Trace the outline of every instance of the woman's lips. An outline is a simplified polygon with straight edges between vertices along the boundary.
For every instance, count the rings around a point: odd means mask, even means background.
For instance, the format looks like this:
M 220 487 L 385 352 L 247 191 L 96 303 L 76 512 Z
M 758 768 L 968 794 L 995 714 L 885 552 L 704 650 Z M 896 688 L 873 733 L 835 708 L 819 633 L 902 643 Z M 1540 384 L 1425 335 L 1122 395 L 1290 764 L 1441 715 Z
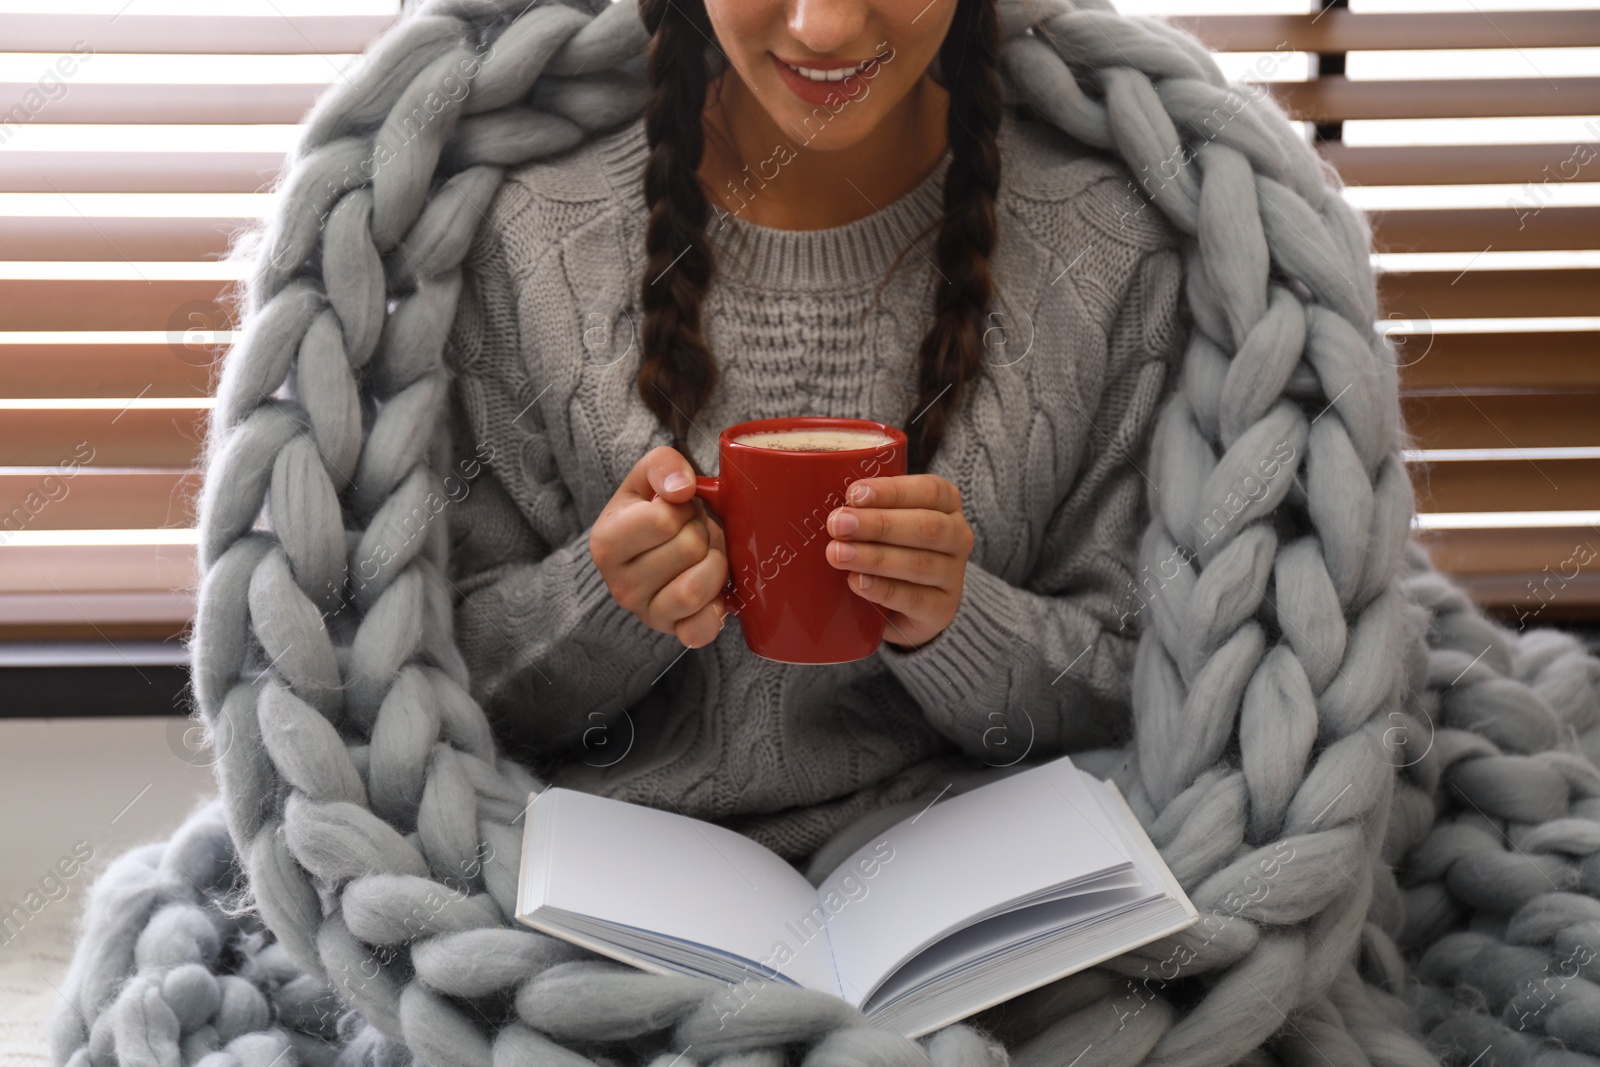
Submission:
M 875 75 L 879 66 L 878 56 L 869 60 L 864 70 L 836 81 L 815 81 L 796 72 L 783 60 L 774 54 L 769 53 L 780 76 L 788 87 L 801 99 L 814 104 L 826 104 L 834 97 L 851 98 L 860 92 L 860 79 L 870 79 Z M 830 70 L 857 67 L 861 61 L 813 61 L 798 65 L 813 69 Z

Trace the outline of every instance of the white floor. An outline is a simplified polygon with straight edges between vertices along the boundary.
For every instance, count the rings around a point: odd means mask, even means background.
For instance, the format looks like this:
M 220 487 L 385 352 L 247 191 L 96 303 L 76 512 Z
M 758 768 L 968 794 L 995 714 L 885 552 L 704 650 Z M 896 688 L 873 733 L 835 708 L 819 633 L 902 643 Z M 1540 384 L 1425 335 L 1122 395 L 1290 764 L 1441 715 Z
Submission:
M 44 1026 L 59 998 L 55 991 L 70 959 L 86 890 L 115 856 L 139 844 L 166 838 L 192 809 L 216 794 L 207 749 L 197 749 L 189 720 L 165 718 L 0 720 L 0 920 L 31 891 L 47 901 L 20 930 L 0 928 L 0 1066 L 45 1067 L 49 1060 Z M 91 857 L 69 878 L 61 878 L 61 869 L 72 870 L 81 856 Z

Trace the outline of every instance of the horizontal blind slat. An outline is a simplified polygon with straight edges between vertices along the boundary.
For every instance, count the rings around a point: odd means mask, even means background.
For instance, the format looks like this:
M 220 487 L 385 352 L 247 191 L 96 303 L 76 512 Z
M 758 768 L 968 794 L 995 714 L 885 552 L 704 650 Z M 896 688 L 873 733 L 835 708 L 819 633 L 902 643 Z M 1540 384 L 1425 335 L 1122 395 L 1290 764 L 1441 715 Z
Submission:
M 1523 529 L 1483 529 L 1421 530 L 1416 535 L 1437 567 L 1451 575 L 1477 604 L 1498 610 L 1523 625 L 1552 623 L 1565 618 L 1592 618 L 1600 604 L 1600 572 L 1593 564 L 1600 555 L 1600 532 L 1591 527 L 1535 527 Z
M 145 529 L 193 527 L 196 520 L 194 507 L 201 482 L 198 470 L 127 470 L 103 471 L 88 467 L 67 468 L 45 473 L 14 473 L 0 467 L 0 531 L 54 531 L 80 529 Z
M 1541 572 L 1545 567 L 1555 568 L 1576 553 L 1581 557 L 1585 547 L 1600 557 L 1600 532 L 1590 527 L 1537 527 L 1525 529 L 1488 529 L 1422 530 L 1416 534 L 1438 566 L 1457 573 Z
M 207 342 L 205 333 L 192 334 L 175 331 L 167 342 L 154 344 L 0 344 L 0 398 L 110 397 L 197 398 L 209 395 L 226 346 Z M 190 319 L 187 329 L 205 330 L 209 319 Z
M 1581 459 L 1456 461 L 1411 464 L 1407 466 L 1417 491 L 1417 510 L 1427 512 L 1533 511 L 1569 511 L 1600 510 L 1600 460 Z M 1600 431 L 1594 440 L 1600 445 Z
M 69 193 L 96 192 L 159 193 L 251 193 L 271 191 L 284 161 L 282 152 L 229 153 L 217 152 L 132 152 L 0 151 L 0 192 Z
M 1492 245 L 1496 251 L 1533 250 L 1583 250 L 1600 248 L 1600 206 L 1560 206 L 1515 208 L 1505 206 L 1493 208 L 1393 210 L 1370 212 L 1376 250 L 1394 252 L 1481 251 Z
M 0 594 L 0 641 L 50 641 L 177 640 L 188 632 L 195 609 L 194 595 L 187 591 L 147 593 L 88 593 Z
M 192 309 L 214 316 L 218 329 L 233 330 L 236 325 L 224 302 L 224 294 L 236 283 L 216 280 L 29 279 L 0 279 L 0 331 L 180 330 L 186 328 Z
M 75 45 L 88 41 L 96 52 L 176 54 L 344 54 L 360 52 L 400 16 L 396 15 L 196 16 L 123 13 L 113 16 L 62 13 L 0 13 L 0 38 L 8 51 L 70 53 Z
M 85 442 L 93 451 L 92 465 L 130 467 L 189 467 L 197 461 L 209 411 L 202 408 L 152 408 L 131 406 L 123 410 L 71 408 L 13 409 L 0 412 L 0 466 L 57 466 L 71 459 Z
M 1316 146 L 1325 158 L 1334 165 L 1348 185 L 1435 185 L 1539 183 L 1545 179 L 1547 166 L 1553 174 L 1560 168 L 1573 166 L 1574 145 L 1570 143 L 1527 144 L 1352 146 L 1341 142 L 1325 141 Z
M 1417 447 L 1426 449 L 1567 447 L 1600 445 L 1600 391 L 1571 393 L 1511 393 L 1469 394 L 1445 391 L 1437 395 L 1406 394 L 1400 399 L 1403 416 Z
M 1492 20 L 1477 12 L 1401 13 L 1353 12 L 1346 9 L 1329 9 L 1314 14 L 1174 16 L 1166 20 L 1200 37 L 1211 48 L 1222 51 L 1270 51 L 1282 48 L 1295 51 L 1336 52 L 1371 50 L 1572 47 L 1600 46 L 1600 19 L 1591 11 L 1494 12 Z
M 1522 628 L 1531 625 L 1559 625 L 1565 620 L 1588 621 L 1593 619 L 1600 604 L 1600 574 L 1591 569 L 1579 572 L 1568 581 L 1553 577 L 1551 571 L 1469 574 L 1457 575 L 1457 582 L 1475 603 L 1500 612 L 1507 623 Z
M 64 95 L 48 101 L 36 121 L 64 124 L 112 124 L 160 122 L 164 124 L 296 124 L 310 109 L 317 97 L 329 89 L 327 85 L 286 83 L 189 85 L 76 83 Z M 34 84 L 0 83 L 0 99 L 17 100 L 38 86 Z
M 230 235 L 255 223 L 255 219 L 190 217 L 88 217 L 77 215 L 5 217 L 0 228 L 0 261 L 195 261 L 218 260 L 228 251 Z
M 1562 331 L 1515 333 L 1429 333 L 1428 322 L 1422 321 L 1417 334 L 1397 338 L 1395 363 L 1400 367 L 1402 389 L 1409 392 L 1483 388 L 1528 388 L 1550 391 L 1575 388 L 1600 389 L 1600 332 Z
M 1341 75 L 1326 75 L 1310 81 L 1264 83 L 1294 119 L 1320 123 L 1357 119 L 1467 118 L 1589 115 L 1600 112 L 1600 77 L 1583 77 L 1480 79 L 1449 79 L 1406 81 L 1356 81 Z
M 1552 270 L 1494 270 L 1385 272 L 1379 276 L 1380 308 L 1397 310 L 1415 316 L 1419 310 L 1431 318 L 1534 317 L 1600 316 L 1600 268 L 1572 268 Z

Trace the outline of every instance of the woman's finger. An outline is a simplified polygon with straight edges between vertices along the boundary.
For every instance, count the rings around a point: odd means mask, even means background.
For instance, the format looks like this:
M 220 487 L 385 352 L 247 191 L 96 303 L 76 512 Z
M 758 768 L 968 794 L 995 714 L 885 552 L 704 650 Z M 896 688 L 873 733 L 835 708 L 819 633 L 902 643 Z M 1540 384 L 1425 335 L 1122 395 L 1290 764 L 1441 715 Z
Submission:
M 686 647 L 697 648 L 712 643 L 725 625 L 726 609 L 722 602 L 721 597 L 717 596 L 694 614 L 676 623 L 673 632 Z
M 891 508 L 923 508 L 953 514 L 961 511 L 961 500 L 958 488 L 946 479 L 932 474 L 917 474 L 860 479 L 852 483 L 846 492 L 846 503 L 860 507 Z
M 624 569 L 637 565 L 641 557 L 658 548 L 671 544 L 698 515 L 693 500 L 676 505 L 660 499 L 652 501 L 637 501 L 597 520 L 590 536 L 591 548 L 599 567 Z
M 965 562 L 953 556 L 938 552 L 869 542 L 860 543 L 833 541 L 826 548 L 828 562 L 838 568 L 884 578 L 906 581 L 948 592 L 960 588 Z
M 837 539 L 859 542 L 876 542 L 915 548 L 924 548 L 953 555 L 963 555 L 971 551 L 971 529 L 962 517 L 928 509 L 896 509 L 840 507 L 830 514 L 827 525 L 828 532 Z
M 626 562 L 612 565 L 603 575 L 619 604 L 659 629 L 646 615 L 651 602 L 667 584 L 706 557 L 710 549 L 708 536 L 702 523 L 692 518 L 668 541 Z
M 655 448 L 642 457 L 627 474 L 602 513 L 625 508 L 642 500 L 647 501 L 656 496 L 676 498 L 679 503 L 693 498 L 694 471 L 686 458 L 671 447 L 663 445 Z
M 692 519 L 683 525 L 670 540 L 645 552 L 616 569 L 621 582 L 640 584 L 654 591 L 706 557 L 712 546 L 710 535 L 705 523 L 698 519 Z
M 848 579 L 850 585 L 859 595 L 887 610 L 904 617 L 903 621 L 906 626 L 912 626 L 912 621 L 940 614 L 941 602 L 951 595 L 945 590 L 900 579 L 864 574 L 851 574 Z M 900 632 L 898 639 L 901 643 L 916 644 L 915 636 Z
M 694 615 L 711 602 L 718 599 L 727 577 L 726 557 L 721 552 L 708 552 L 703 558 L 666 583 L 651 598 L 643 616 L 650 626 L 663 632 L 673 632 L 675 624 Z

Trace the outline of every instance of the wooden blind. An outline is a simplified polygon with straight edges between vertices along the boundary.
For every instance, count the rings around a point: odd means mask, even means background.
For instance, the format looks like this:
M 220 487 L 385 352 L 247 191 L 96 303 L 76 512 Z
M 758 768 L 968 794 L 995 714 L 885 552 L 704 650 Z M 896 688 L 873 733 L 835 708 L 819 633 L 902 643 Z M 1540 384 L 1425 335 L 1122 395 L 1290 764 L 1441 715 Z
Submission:
M 397 14 L 369 7 L 359 14 L 0 14 L 0 38 L 12 51 L 0 76 L 0 101 L 19 102 L 0 122 L 0 512 L 0 637 L 174 636 L 185 629 L 193 609 L 195 464 L 216 360 L 233 337 L 223 298 L 232 280 L 217 261 L 238 225 L 265 210 L 268 189 L 307 107 Z M 1486 607 L 1542 622 L 1600 611 L 1600 57 L 1600 10 L 1494 12 L 1463 1 L 1460 12 L 1403 13 L 1379 10 L 1380 0 L 1290 14 L 1211 15 L 1221 4 L 1188 0 L 1171 19 L 1223 53 L 1224 68 L 1276 95 L 1340 172 L 1375 225 L 1384 312 L 1398 348 L 1423 539 Z M 1501 137 L 1477 120 L 1513 119 Z
M 95 5 L 95 0 L 60 0 L 31 13 L 0 13 L 0 155 L 0 638 L 172 637 L 185 631 L 194 610 L 196 469 L 215 367 L 233 336 L 225 295 L 238 273 L 219 262 L 236 230 L 268 210 L 271 186 L 308 107 L 398 15 L 399 0 L 334 0 L 295 9 L 291 0 L 253 4 L 260 14 L 209 14 L 203 5 L 169 0 L 166 13 L 144 13 L 161 3 Z
M 1323 155 L 1336 166 L 1373 223 L 1384 313 L 1399 345 L 1404 417 L 1417 446 L 1408 456 L 1418 494 L 1420 534 L 1439 565 L 1460 579 L 1479 603 L 1522 625 L 1600 615 L 1600 250 L 1600 9 L 1494 11 L 1495 4 L 1460 2 L 1461 11 L 1395 12 L 1403 4 L 1352 0 L 1350 5 L 1285 15 L 1186 15 L 1172 19 L 1220 51 L 1241 52 L 1303 51 L 1312 55 L 1311 78 L 1267 86 L 1294 117 L 1308 124 Z

